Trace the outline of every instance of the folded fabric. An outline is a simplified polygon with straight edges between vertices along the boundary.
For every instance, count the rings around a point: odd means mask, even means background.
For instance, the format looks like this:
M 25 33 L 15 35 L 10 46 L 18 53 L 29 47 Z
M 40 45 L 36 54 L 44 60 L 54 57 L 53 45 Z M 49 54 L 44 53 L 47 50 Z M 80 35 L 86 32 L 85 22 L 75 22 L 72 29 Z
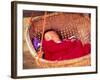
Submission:
M 64 60 L 76 58 L 83 56 L 90 53 L 91 50 L 90 49 L 91 47 L 89 43 L 82 45 L 82 42 L 79 40 L 72 41 L 68 39 L 68 40 L 63 41 L 60 43 L 55 43 L 55 42 L 51 40 L 52 41 L 45 41 L 44 39 L 43 43 L 42 47 L 43 45 L 44 57 L 45 59 L 54 61 L 55 60 Z

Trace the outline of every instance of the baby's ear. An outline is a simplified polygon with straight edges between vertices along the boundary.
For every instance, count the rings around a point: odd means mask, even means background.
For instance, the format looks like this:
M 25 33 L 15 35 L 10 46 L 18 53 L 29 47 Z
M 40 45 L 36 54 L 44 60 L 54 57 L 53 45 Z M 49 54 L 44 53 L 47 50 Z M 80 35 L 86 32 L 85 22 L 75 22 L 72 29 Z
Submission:
M 51 41 L 52 37 L 52 36 L 48 35 L 48 37 Z
M 47 38 L 47 42 L 48 41 L 52 39 L 49 35 Z
M 45 35 L 45 40 L 48 41 L 52 39 L 51 36 L 47 35 Z

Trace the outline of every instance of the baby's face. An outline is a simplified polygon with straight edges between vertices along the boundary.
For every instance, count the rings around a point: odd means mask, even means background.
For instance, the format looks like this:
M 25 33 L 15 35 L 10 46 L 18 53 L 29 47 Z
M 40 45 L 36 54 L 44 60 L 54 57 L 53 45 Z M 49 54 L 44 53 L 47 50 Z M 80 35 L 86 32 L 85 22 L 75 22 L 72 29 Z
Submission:
M 57 33 L 53 31 L 50 31 L 44 34 L 46 35 L 44 36 L 46 41 L 54 40 L 52 41 L 56 42 L 61 41 Z

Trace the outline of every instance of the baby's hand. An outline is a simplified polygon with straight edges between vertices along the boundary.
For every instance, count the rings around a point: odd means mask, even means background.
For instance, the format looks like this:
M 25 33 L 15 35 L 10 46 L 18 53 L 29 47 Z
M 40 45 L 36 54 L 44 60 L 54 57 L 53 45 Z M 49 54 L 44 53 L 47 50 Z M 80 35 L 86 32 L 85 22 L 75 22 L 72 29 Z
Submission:
M 76 36 L 72 36 L 67 39 L 77 39 Z
M 64 41 L 72 41 L 72 42 L 77 40 L 76 36 L 72 36 L 67 39 L 62 40 Z
M 78 39 L 74 36 L 71 36 L 69 39 L 73 42 L 77 40 Z

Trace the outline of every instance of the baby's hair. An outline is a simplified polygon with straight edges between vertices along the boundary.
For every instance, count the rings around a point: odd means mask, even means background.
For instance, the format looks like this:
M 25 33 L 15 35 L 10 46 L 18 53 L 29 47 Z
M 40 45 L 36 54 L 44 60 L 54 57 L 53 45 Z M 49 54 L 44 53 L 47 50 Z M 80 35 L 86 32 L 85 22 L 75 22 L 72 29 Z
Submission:
M 60 39 L 62 39 L 60 34 L 58 33 L 59 32 L 54 29 L 49 29 L 45 31 L 44 32 L 44 36 L 47 32 L 54 31 L 56 34 L 57 32 L 57 36 L 58 35 Z
M 44 34 L 48 32 L 53 31 L 57 33 L 57 31 L 53 29 L 49 29 L 45 31 L 44 30 Z

